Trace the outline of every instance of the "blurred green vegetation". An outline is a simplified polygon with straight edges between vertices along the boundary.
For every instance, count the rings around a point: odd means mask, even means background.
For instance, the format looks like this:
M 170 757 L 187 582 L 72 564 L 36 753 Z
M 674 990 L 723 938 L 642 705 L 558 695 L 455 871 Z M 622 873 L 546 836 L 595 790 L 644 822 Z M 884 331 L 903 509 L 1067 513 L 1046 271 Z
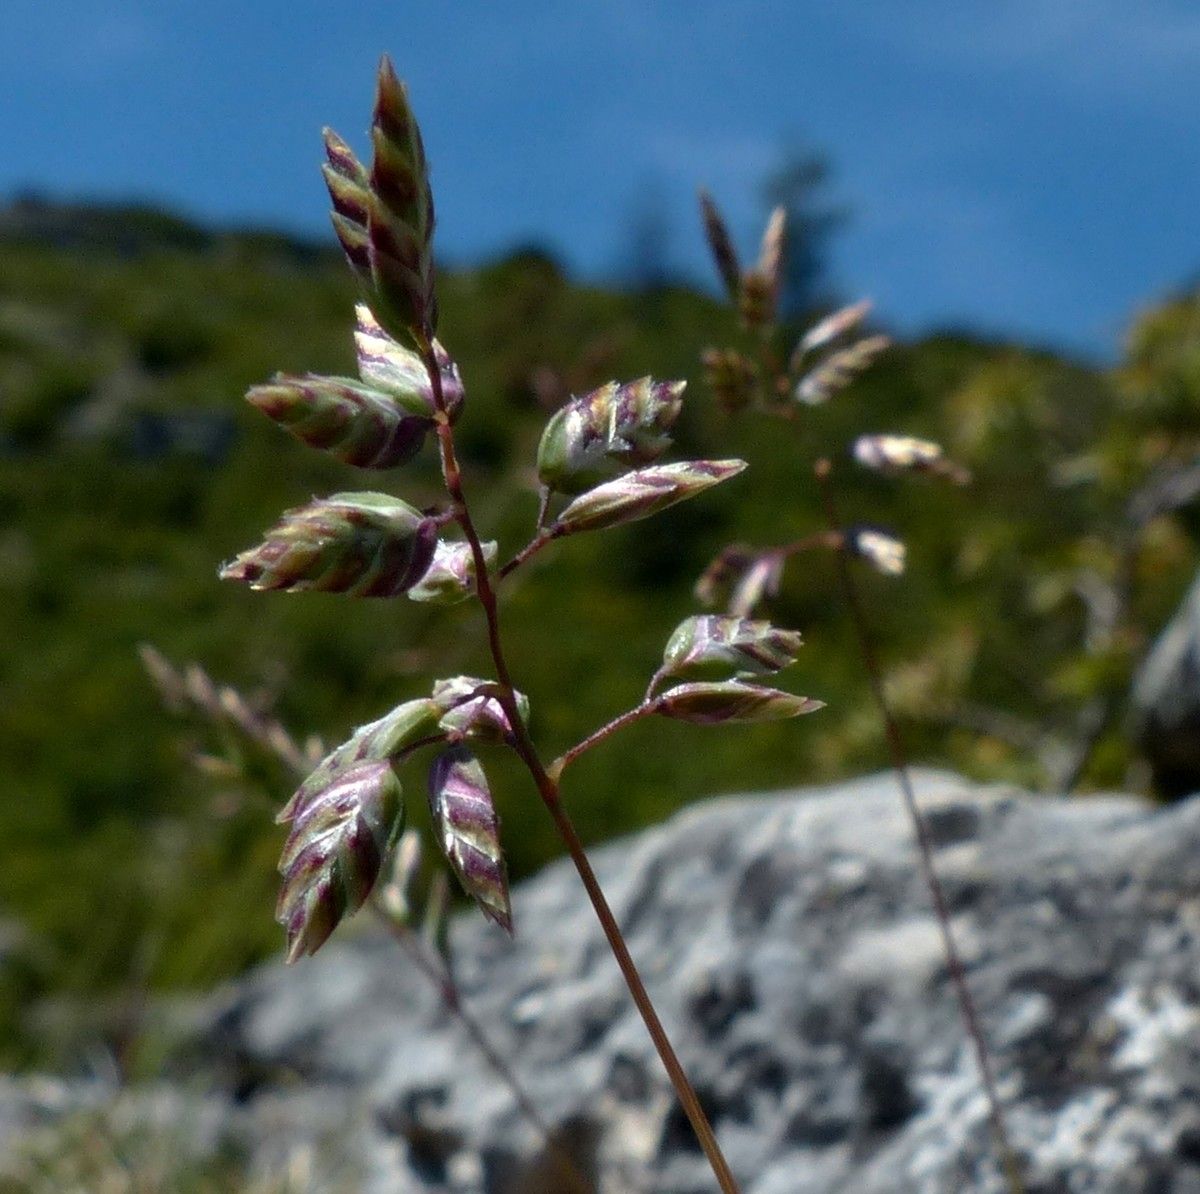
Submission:
M 46 1060 L 36 996 L 109 993 L 209 986 L 281 945 L 272 916 L 279 831 L 268 814 L 289 792 L 285 773 L 254 760 L 267 800 L 246 800 L 221 778 L 188 765 L 187 751 L 210 749 L 162 708 L 136 657 L 145 640 L 272 705 L 291 730 L 333 741 L 445 674 L 489 672 L 478 617 L 470 606 L 441 613 L 409 603 L 258 594 L 216 581 L 217 564 L 254 542 L 283 509 L 339 488 L 388 488 L 421 505 L 440 496 L 431 449 L 411 468 L 364 477 L 295 443 L 241 401 L 245 389 L 278 369 L 352 373 L 352 281 L 338 257 L 270 235 L 165 235 L 142 213 L 147 230 L 105 240 L 103 221 L 79 237 L 0 238 L 0 586 L 9 646 L 0 658 L 0 814 L 7 831 L 0 908 L 24 927 L 6 951 L 0 986 L 4 1061 Z M 638 699 L 674 625 L 697 608 L 690 587 L 709 559 L 731 539 L 767 546 L 798 537 L 821 525 L 809 464 L 818 451 L 839 457 L 857 433 L 896 430 L 940 439 L 977 477 L 970 489 L 886 480 L 840 465 L 843 514 L 895 528 L 910 545 L 907 577 L 862 577 L 914 758 L 982 776 L 1046 785 L 1084 737 L 1083 786 L 1118 787 L 1138 779 L 1119 718 L 1132 665 L 1193 576 L 1199 526 L 1186 509 L 1158 514 L 1130 533 L 1130 495 L 1193 459 L 1200 430 L 1200 302 L 1184 296 L 1141 317 L 1119 368 L 1105 371 L 1030 349 L 950 334 L 899 346 L 847 392 L 791 430 L 724 416 L 699 384 L 699 351 L 737 340 L 733 316 L 710 298 L 679 288 L 629 296 L 569 283 L 551 259 L 533 251 L 441 279 L 441 338 L 458 360 L 469 390 L 460 441 L 479 523 L 506 556 L 526 540 L 535 511 L 531 461 L 545 411 L 568 392 L 645 374 L 691 379 L 675 455 L 745 456 L 754 466 L 738 480 L 649 522 L 556 545 L 509 586 L 503 620 L 516 680 L 533 702 L 535 734 L 552 755 Z M 641 724 L 582 760 L 569 776 L 567 799 L 589 842 L 641 827 L 702 796 L 818 782 L 884 764 L 885 752 L 828 558 L 793 561 L 772 617 L 807 636 L 790 685 L 830 707 L 800 722 L 712 731 L 670 723 Z M 511 868 L 519 876 L 557 853 L 552 827 L 520 770 L 498 754 L 492 762 Z M 1125 598 L 1112 625 L 1096 627 L 1105 586 Z M 423 778 L 407 776 L 415 818 L 423 817 Z M 118 998 L 108 1034 L 119 1039 L 127 1014 Z

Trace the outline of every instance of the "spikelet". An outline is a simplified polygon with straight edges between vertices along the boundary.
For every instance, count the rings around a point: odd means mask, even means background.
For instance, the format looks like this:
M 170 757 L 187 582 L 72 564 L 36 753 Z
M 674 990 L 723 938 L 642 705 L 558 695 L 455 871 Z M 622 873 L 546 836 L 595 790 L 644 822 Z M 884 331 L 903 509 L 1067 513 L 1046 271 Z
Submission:
M 455 604 L 473 595 L 476 586 L 474 557 L 469 543 L 439 541 L 431 564 L 419 582 L 408 590 L 407 597 L 413 601 L 443 605 Z M 498 554 L 498 543 L 493 540 L 481 543 L 485 561 L 490 567 Z
M 436 411 L 435 397 L 425 363 L 420 356 L 400 344 L 382 328 L 367 304 L 356 304 L 356 329 L 354 335 L 359 373 L 367 384 L 385 392 L 413 415 L 431 417 Z M 456 422 L 463 406 L 465 391 L 457 366 L 439 341 L 434 340 L 432 347 L 439 368 L 443 406 L 451 423 Z
M 746 462 L 734 459 L 718 461 L 689 461 L 640 469 L 601 485 L 579 496 L 562 511 L 552 529 L 555 534 L 563 535 L 609 528 L 649 517 L 737 475 L 747 467 Z
M 823 702 L 791 694 L 777 689 L 734 681 L 708 683 L 700 682 L 682 684 L 667 691 L 655 700 L 655 711 L 670 718 L 705 725 L 781 720 L 812 712 L 823 707 Z
M 397 77 L 389 59 L 385 55 L 379 66 L 371 135 L 373 149 L 366 222 L 368 255 L 375 299 L 371 307 L 384 329 L 395 338 L 410 337 L 421 349 L 432 343 L 437 321 L 432 249 L 434 210 L 422 138 L 404 86 Z
M 688 618 L 675 629 L 666 646 L 662 671 L 663 675 L 679 675 L 714 666 L 739 672 L 761 674 L 779 671 L 794 662 L 803 640 L 799 633 L 775 627 L 768 622 L 721 615 L 701 615 Z
M 429 774 L 429 800 L 432 821 L 439 843 L 467 894 L 474 899 L 484 914 L 511 934 L 513 926 L 505 863 L 499 837 L 499 825 L 486 776 L 477 758 L 467 747 L 459 745 L 448 749 L 435 759 Z
M 343 462 L 358 467 L 383 469 L 402 464 L 417 454 L 433 424 L 432 419 L 411 414 L 391 396 L 351 379 L 308 374 L 296 376 L 280 373 L 269 383 L 253 387 L 246 395 L 248 401 L 298 439 L 312 447 L 326 451 Z
M 385 597 L 400 595 L 418 582 L 432 562 L 437 542 L 437 524 L 398 498 L 376 493 L 342 493 L 287 511 L 261 544 L 242 553 L 220 570 L 220 578 L 240 581 L 257 590 L 344 592 L 354 596 Z
M 413 742 L 438 735 L 438 720 L 442 711 L 431 699 L 421 698 L 402 703 L 380 718 L 357 728 L 350 738 L 325 756 L 307 777 L 276 817 L 277 824 L 289 823 L 297 814 L 298 810 L 318 792 L 334 781 L 337 776 L 365 762 L 389 761 L 397 759 Z
M 432 700 L 441 713 L 439 727 L 453 739 L 465 739 L 499 743 L 510 742 L 514 733 L 507 713 L 492 691 L 494 683 L 476 677 L 460 676 L 438 680 L 432 689 Z M 514 690 L 514 696 L 521 719 L 527 722 L 529 714 L 529 699 L 521 692 Z
M 754 363 L 742 353 L 732 349 L 705 348 L 700 355 L 706 381 L 723 410 L 729 413 L 734 413 L 748 406 L 754 399 L 758 384 L 758 376 Z
M 834 395 L 846 387 L 871 365 L 892 343 L 885 336 L 874 336 L 856 342 L 831 354 L 809 371 L 797 382 L 794 393 L 796 400 L 807 405 L 822 405 Z
M 289 963 L 314 952 L 325 942 L 343 917 L 359 909 L 374 887 L 390 849 L 402 827 L 403 813 L 400 784 L 388 762 L 367 762 L 338 773 L 329 784 L 311 792 L 308 799 L 293 810 L 290 831 L 279 865 L 282 881 L 275 918 L 286 929 Z
M 567 403 L 549 420 L 540 441 L 537 458 L 538 478 L 544 486 L 562 493 L 577 494 L 632 467 L 649 464 L 661 457 L 671 445 L 670 433 L 680 413 L 685 381 L 658 381 L 645 377 L 623 384 L 611 382 Z
M 331 220 L 348 262 L 364 294 L 373 294 L 374 286 L 371 272 L 367 225 L 371 201 L 369 175 L 348 145 L 332 129 L 326 128 L 323 133 L 327 161 L 321 168 L 332 203 Z

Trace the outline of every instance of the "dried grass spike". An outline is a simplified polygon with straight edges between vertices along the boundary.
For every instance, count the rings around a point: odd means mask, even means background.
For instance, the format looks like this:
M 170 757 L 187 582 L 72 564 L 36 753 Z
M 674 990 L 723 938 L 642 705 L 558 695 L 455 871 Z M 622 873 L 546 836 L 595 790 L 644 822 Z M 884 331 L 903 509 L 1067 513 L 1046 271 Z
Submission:
M 876 336 L 858 341 L 844 349 L 831 354 L 802 377 L 795 387 L 795 400 L 808 405 L 822 405 L 834 395 L 845 388 L 872 364 L 892 343 L 886 336 Z
M 814 324 L 797 343 L 789 365 L 789 371 L 794 373 L 800 369 L 804 357 L 859 327 L 872 308 L 871 300 L 862 300 L 857 303 L 840 308 Z
M 728 229 L 711 196 L 706 190 L 700 189 L 699 200 L 707 240 L 719 274 L 731 299 L 737 302 L 741 289 L 742 271 L 738 256 Z

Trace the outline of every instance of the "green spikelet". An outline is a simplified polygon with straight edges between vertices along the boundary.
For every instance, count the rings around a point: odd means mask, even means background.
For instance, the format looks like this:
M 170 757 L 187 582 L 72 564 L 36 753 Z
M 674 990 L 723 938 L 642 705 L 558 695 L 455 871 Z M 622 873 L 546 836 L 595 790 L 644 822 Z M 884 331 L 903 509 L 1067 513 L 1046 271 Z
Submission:
M 425 698 L 402 703 L 380 718 L 358 728 L 349 739 L 327 755 L 307 777 L 275 819 L 280 823 L 286 823 L 294 819 L 300 809 L 339 775 L 363 763 L 393 760 L 407 747 L 418 740 L 439 733 L 438 721 L 444 711 L 435 701 Z
M 561 493 L 577 494 L 632 467 L 653 463 L 671 446 L 670 432 L 680 413 L 685 381 L 658 381 L 645 377 L 622 384 L 611 382 L 567 403 L 550 419 L 540 441 L 537 462 L 539 478 L 542 484 Z

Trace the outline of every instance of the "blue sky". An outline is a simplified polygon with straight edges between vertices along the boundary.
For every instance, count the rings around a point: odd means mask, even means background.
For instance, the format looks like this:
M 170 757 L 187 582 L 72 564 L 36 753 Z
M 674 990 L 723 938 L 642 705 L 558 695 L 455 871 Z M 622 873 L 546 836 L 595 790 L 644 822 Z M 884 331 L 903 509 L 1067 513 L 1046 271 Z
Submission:
M 670 255 L 680 270 L 708 279 L 694 208 L 694 186 L 708 184 L 748 242 L 759 218 L 757 187 L 790 137 L 824 148 L 836 167 L 835 197 L 853 212 L 832 253 L 835 281 L 844 295 L 873 295 L 885 321 L 904 332 L 968 324 L 988 333 L 1023 336 L 1101 357 L 1112 355 L 1132 310 L 1200 273 L 1200 91 L 1200 5 L 1193 0 L 955 0 L 886 0 L 856 5 L 773 0 L 620 0 L 315 3 L 308 0 L 4 0 L 0 26 L 0 194 L 32 186 L 56 196 L 141 197 L 166 203 L 209 221 L 251 221 L 324 234 L 325 202 L 317 172 L 319 127 L 327 122 L 362 147 L 375 61 L 387 49 L 411 88 L 433 164 L 441 251 L 448 259 L 468 262 L 532 240 L 547 244 L 585 277 L 612 274 L 628 241 L 631 214 L 648 191 L 666 205 L 673 230 Z

